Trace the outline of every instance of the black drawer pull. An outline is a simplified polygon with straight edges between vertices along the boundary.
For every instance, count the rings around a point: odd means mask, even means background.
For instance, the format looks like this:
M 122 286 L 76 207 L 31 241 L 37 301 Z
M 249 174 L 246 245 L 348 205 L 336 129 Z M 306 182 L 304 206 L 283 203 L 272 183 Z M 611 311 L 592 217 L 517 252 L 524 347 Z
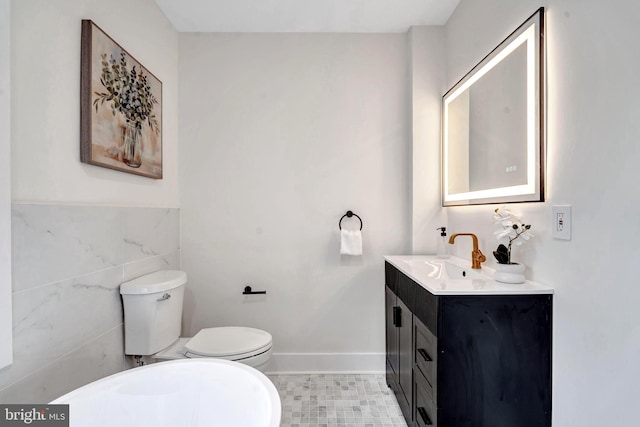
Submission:
M 424 349 L 420 348 L 417 351 L 422 357 L 426 362 L 432 362 L 432 359 Z
M 393 308 L 393 325 L 397 327 L 401 327 L 402 326 L 401 321 L 401 308 L 398 306 L 394 307 Z
M 417 410 L 422 420 L 425 425 L 433 425 L 429 417 L 428 416 L 427 412 L 424 407 L 418 407 Z

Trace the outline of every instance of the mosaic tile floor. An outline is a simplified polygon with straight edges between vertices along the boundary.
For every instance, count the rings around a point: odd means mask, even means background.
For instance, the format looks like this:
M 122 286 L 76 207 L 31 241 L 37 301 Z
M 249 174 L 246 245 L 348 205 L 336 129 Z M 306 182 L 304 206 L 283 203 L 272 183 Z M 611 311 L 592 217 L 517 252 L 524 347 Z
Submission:
M 282 403 L 281 427 L 324 427 L 337 426 L 354 427 L 407 426 L 393 393 L 387 386 L 384 374 L 378 375 L 348 375 L 314 374 L 282 375 L 270 374 L 269 377 L 277 387 Z

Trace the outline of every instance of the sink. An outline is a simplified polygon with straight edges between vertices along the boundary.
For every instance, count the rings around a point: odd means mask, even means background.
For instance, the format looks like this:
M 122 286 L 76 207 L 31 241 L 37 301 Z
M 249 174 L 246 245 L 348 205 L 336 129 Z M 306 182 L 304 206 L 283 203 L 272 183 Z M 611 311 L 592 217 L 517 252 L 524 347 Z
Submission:
M 462 267 L 447 261 L 444 262 L 446 272 L 449 279 L 470 279 L 468 280 L 488 279 L 488 277 L 481 273 L 477 272 L 470 268 L 464 268 Z
M 425 260 L 424 256 L 416 259 L 409 259 L 403 260 L 409 267 L 418 271 L 423 275 L 430 279 L 459 280 L 490 280 L 490 277 L 475 271 L 469 267 L 466 268 L 444 259 L 438 259 L 434 258 Z

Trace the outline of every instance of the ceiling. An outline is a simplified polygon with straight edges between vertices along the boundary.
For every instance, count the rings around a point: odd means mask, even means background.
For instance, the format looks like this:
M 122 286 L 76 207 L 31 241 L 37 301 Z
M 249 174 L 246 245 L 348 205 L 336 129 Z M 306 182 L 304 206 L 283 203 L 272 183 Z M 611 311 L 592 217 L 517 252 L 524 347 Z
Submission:
M 411 25 L 444 25 L 460 0 L 154 0 L 179 32 L 365 32 L 406 32 Z

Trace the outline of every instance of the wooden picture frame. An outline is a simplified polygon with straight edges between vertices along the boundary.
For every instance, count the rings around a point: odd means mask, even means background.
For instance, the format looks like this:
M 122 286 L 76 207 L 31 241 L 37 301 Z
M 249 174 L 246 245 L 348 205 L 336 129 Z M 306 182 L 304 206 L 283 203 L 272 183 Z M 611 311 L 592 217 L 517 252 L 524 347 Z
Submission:
M 80 156 L 81 162 L 156 179 L 162 179 L 162 82 L 93 22 L 89 20 L 82 20 L 81 51 L 81 121 Z

